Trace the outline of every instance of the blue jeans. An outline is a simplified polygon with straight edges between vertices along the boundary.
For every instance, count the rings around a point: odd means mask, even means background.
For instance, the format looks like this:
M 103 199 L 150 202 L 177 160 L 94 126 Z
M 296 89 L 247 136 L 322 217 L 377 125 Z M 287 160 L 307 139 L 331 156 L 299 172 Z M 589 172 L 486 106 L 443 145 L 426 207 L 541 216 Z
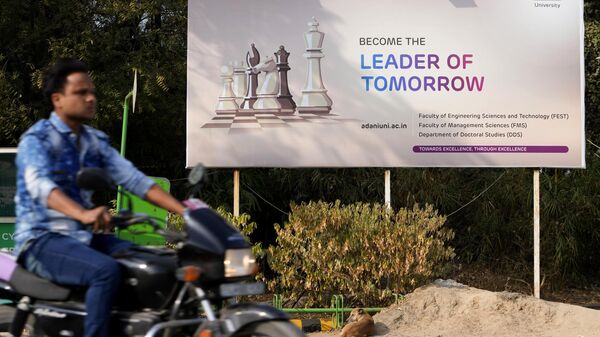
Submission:
M 85 337 L 108 337 L 111 309 L 114 297 L 120 287 L 121 275 L 120 265 L 109 255 L 134 245 L 130 242 L 119 239 L 112 235 L 106 234 L 94 234 L 89 246 L 71 237 L 55 233 L 47 233 L 35 240 L 23 253 L 23 263 L 28 270 L 42 277 L 62 285 L 82 286 L 87 287 L 85 298 L 86 314 L 84 329 Z

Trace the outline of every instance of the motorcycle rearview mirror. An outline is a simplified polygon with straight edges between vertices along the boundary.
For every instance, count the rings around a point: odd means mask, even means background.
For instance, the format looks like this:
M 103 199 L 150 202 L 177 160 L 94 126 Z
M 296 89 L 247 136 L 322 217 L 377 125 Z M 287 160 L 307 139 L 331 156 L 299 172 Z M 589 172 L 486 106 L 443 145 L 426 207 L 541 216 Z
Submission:
M 201 164 L 196 164 L 198 165 L 194 166 L 188 176 L 188 182 L 192 185 L 196 185 L 205 180 L 205 167 Z
M 108 174 L 103 170 L 99 168 L 84 168 L 78 171 L 76 178 L 76 181 L 79 187 L 88 190 L 98 191 L 105 190 L 114 190 L 115 186 L 112 180 Z
M 193 186 L 190 192 L 189 191 L 188 197 L 192 197 L 195 195 L 199 195 L 203 184 L 207 178 L 205 173 L 206 169 L 202 164 L 198 164 L 193 167 L 188 176 L 188 183 Z

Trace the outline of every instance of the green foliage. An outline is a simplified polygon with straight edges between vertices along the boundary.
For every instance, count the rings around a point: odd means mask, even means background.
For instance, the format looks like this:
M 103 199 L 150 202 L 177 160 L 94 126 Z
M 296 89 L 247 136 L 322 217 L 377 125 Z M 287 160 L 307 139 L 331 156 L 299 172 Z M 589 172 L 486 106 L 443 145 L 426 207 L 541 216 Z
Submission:
M 13 84 L 18 78 L 18 74 L 14 73 L 10 74 L 0 68 L 0 109 L 4 107 L 4 112 L 0 114 L 0 139 L 6 139 L 15 144 L 22 130 L 23 130 L 29 125 L 29 121 L 26 117 L 26 108 L 20 103 L 21 95 L 17 90 Z M 0 55 L 0 65 L 2 61 L 2 55 Z
M 585 276 L 600 277 L 598 269 L 600 262 L 600 179 L 600 159 L 589 153 L 588 170 L 569 170 L 545 169 L 541 177 L 541 183 L 543 187 L 541 198 L 542 211 L 541 228 L 543 258 L 542 262 L 545 274 L 556 280 L 585 281 Z
M 600 125 L 600 60 L 597 58 L 600 57 L 600 3 L 597 1 L 586 1 L 584 9 L 585 35 L 584 43 L 585 71 L 586 80 L 585 83 L 586 129 L 587 137 L 593 139 L 598 145 Z
M 396 169 L 392 171 L 392 201 L 401 205 L 417 202 L 434 204 L 442 214 L 452 214 L 448 219 L 448 225 L 456 231 L 456 238 L 453 243 L 462 262 L 482 261 L 486 263 L 492 263 L 499 257 L 510 259 L 525 259 L 526 250 L 531 241 L 521 241 L 531 238 L 532 204 L 531 198 L 532 183 L 530 170 L 524 169 Z M 486 193 L 479 194 L 490 186 Z
M 134 69 L 138 70 L 138 94 L 135 112 L 129 119 L 128 146 L 128 158 L 149 174 L 172 177 L 183 173 L 185 153 L 185 104 L 187 0 L 146 0 L 142 1 L 98 0 L 73 1 L 67 0 L 26 1 L 16 0 L 3 0 L 0 4 L 0 112 L 0 146 L 15 146 L 21 133 L 39 119 L 47 116 L 51 108 L 41 95 L 42 72 L 59 57 L 73 57 L 81 59 L 89 65 L 98 94 L 98 114 L 92 124 L 109 134 L 115 145 L 119 144 L 123 109 L 123 100 L 132 87 Z
M 394 209 L 409 207 L 415 203 L 435 205 L 441 214 L 450 215 L 445 224 L 457 234 L 451 242 L 457 253 L 456 264 L 478 262 L 522 279 L 532 279 L 533 243 L 533 182 L 531 169 L 487 169 L 441 168 L 411 169 L 392 169 L 392 205 Z M 600 277 L 597 267 L 600 263 L 600 191 L 600 159 L 591 144 L 587 150 L 587 170 L 543 169 L 541 176 L 541 242 L 542 248 L 541 267 L 546 286 L 557 286 L 591 281 Z M 270 231 L 269 223 L 286 221 L 285 215 L 261 199 L 266 199 L 285 212 L 291 211 L 287 201 L 306 202 L 318 198 L 327 202 L 333 202 L 338 199 L 345 203 L 364 202 L 381 202 L 383 198 L 383 169 L 249 169 L 242 171 L 242 206 L 262 225 L 256 232 Z M 226 170 L 211 171 L 213 179 L 206 197 L 222 200 L 231 196 L 231 172 Z M 266 244 L 273 244 L 270 238 L 278 236 L 275 229 L 263 236 L 253 235 Z M 220 189 L 217 193 L 212 193 L 216 187 Z M 254 192 L 260 193 L 261 198 L 257 197 Z M 486 192 L 477 196 L 489 187 Z
M 293 205 L 289 220 L 283 227 L 277 226 L 277 246 L 268 247 L 270 266 L 280 275 L 268 283 L 272 290 L 284 293 L 287 298 L 308 297 L 307 306 L 316 303 L 325 306 L 333 293 L 342 293 L 360 303 L 374 303 L 394 293 L 405 292 L 423 284 L 426 280 L 444 271 L 448 261 L 454 257 L 453 249 L 445 244 L 454 237 L 453 231 L 443 227 L 446 219 L 435 211 L 431 205 L 421 208 L 416 203 L 412 209 L 401 208 L 396 212 L 381 205 L 360 203 L 343 205 L 337 200 L 335 203 L 315 202 Z

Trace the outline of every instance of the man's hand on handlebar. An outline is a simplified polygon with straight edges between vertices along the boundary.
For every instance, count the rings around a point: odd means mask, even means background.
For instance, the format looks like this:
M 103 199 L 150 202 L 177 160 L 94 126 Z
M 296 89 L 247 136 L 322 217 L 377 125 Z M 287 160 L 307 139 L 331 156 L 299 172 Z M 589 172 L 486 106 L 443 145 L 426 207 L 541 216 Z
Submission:
M 112 215 L 108 211 L 106 207 L 102 206 L 87 210 L 83 210 L 78 220 L 84 224 L 93 226 L 93 232 L 95 233 L 102 232 L 107 233 L 111 232 L 113 226 L 111 222 Z
M 108 212 L 106 207 L 98 207 L 91 209 L 85 209 L 78 203 L 74 201 L 58 188 L 54 188 L 50 193 L 48 197 L 48 207 L 64 214 L 68 217 L 75 219 L 86 225 L 93 225 L 93 232 L 108 232 L 112 229 L 111 216 Z

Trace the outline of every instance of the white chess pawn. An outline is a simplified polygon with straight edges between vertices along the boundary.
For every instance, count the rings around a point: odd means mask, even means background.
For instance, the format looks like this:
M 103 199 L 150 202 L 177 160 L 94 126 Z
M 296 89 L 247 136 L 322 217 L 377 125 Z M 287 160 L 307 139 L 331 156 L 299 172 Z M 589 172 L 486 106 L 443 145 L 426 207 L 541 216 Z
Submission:
M 253 72 L 264 72 L 265 74 L 263 82 L 257 93 L 257 99 L 254 103 L 253 108 L 256 111 L 275 113 L 281 111 L 281 105 L 277 99 L 277 95 L 279 90 L 279 77 L 276 65 L 272 57 L 266 57 L 265 61 L 253 67 Z
M 319 22 L 313 17 L 311 22 L 308 23 L 309 31 L 305 33 L 305 42 L 307 47 L 306 51 L 303 55 L 308 61 L 308 68 L 306 85 L 302 91 L 302 95 L 297 109 L 299 113 L 329 113 L 332 105 L 332 101 L 328 95 L 322 80 L 320 59 L 325 56 L 321 51 L 323 41 L 324 37 L 324 33 L 318 31 Z
M 232 89 L 233 75 L 233 67 L 226 65 L 221 67 L 221 72 L 220 76 L 222 81 L 222 89 L 219 97 L 219 101 L 216 108 L 216 114 L 227 113 L 236 113 L 239 107 L 235 100 L 236 97 Z
M 236 102 L 240 105 L 243 101 L 246 93 L 247 87 L 247 77 L 245 73 L 246 69 L 242 61 L 234 61 L 230 64 L 233 66 L 233 79 L 232 88 L 234 93 L 236 97 Z

